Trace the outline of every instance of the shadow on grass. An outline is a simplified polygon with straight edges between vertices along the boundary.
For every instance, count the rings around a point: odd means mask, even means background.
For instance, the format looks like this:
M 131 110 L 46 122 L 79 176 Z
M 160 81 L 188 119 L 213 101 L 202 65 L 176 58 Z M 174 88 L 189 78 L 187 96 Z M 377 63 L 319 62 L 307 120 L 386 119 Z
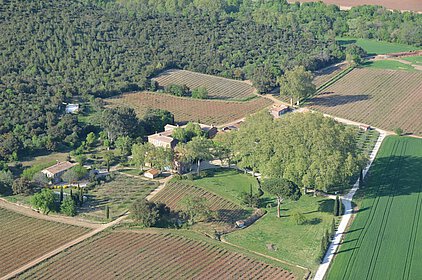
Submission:
M 314 218 L 307 220 L 302 224 L 307 225 L 316 225 L 322 222 L 322 219 L 320 218 Z
M 318 212 L 333 213 L 334 207 L 334 203 L 336 202 L 332 199 L 326 199 L 322 200 L 319 200 L 318 203 L 319 203 Z

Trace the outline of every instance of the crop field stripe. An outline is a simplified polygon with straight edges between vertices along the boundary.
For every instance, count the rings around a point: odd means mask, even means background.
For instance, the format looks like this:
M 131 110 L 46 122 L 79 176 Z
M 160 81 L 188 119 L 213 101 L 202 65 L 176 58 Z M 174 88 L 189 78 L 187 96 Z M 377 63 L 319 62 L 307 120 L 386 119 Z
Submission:
M 402 155 L 405 153 L 407 146 L 407 141 L 401 147 L 401 151 L 399 155 L 398 168 L 396 168 L 392 183 L 390 185 L 393 189 L 392 195 L 389 195 L 387 202 L 387 207 L 385 207 L 381 223 L 381 227 L 378 234 L 375 245 L 375 250 L 374 254 L 372 254 L 370 263 L 368 269 L 368 273 L 366 279 L 372 279 L 375 269 L 376 261 L 377 261 L 379 253 L 383 240 L 384 235 L 391 209 L 395 194 L 397 191 L 395 187 L 399 181 L 400 175 L 400 171 L 402 166 L 401 163 L 403 159 Z M 374 260 L 375 263 L 373 264 Z
M 412 263 L 408 264 L 410 258 L 411 261 L 412 259 L 415 247 L 416 239 L 419 226 L 420 219 L 422 208 L 422 198 L 421 194 L 422 190 L 422 184 L 420 184 L 417 202 L 415 209 L 411 233 L 410 240 L 406 256 L 405 267 L 404 267 L 402 279 L 404 280 L 408 278 L 409 280 Z
M 357 238 L 356 243 L 356 248 L 360 248 L 362 244 L 364 238 L 375 216 L 376 210 L 377 207 L 380 199 L 379 194 L 379 188 L 377 191 L 377 197 L 373 202 L 370 209 L 369 218 L 365 220 L 365 222 L 363 228 L 360 232 Z M 344 279 L 349 279 L 348 273 L 349 274 L 351 273 L 350 266 L 351 268 L 355 264 L 356 258 L 355 253 L 357 253 L 357 250 L 353 250 L 350 257 L 349 257 L 346 268 L 344 272 Z M 389 157 L 388 166 L 390 166 L 393 162 L 393 156 L 398 146 L 398 142 L 394 142 Z M 385 182 L 389 179 L 386 175 L 384 183 Z M 352 266 L 349 265 L 351 265 L 352 262 Z

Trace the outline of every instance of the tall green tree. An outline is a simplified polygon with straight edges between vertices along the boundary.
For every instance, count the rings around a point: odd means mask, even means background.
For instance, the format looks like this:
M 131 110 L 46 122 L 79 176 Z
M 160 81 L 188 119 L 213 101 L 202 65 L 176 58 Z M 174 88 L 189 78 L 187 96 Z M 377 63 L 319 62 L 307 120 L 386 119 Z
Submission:
M 30 198 L 30 202 L 33 208 L 43 211 L 42 212 L 42 213 L 48 215 L 48 214 L 54 207 L 54 201 L 55 197 L 54 196 L 54 192 L 50 189 L 45 188 L 41 190 L 41 192 L 35 194 Z
M 316 87 L 313 83 L 313 77 L 311 72 L 305 70 L 305 69 L 302 65 L 291 70 L 286 70 L 284 74 L 278 80 L 280 87 L 280 95 L 289 97 L 291 101 L 291 105 L 293 105 L 293 100 L 296 100 L 298 106 L 300 105 L 300 101 L 312 95 L 316 91 Z
M 285 179 L 279 178 L 273 178 L 271 179 L 267 179 L 263 182 L 262 187 L 263 190 L 276 197 L 277 205 L 277 217 L 280 218 L 281 207 L 281 203 L 286 199 L 297 201 L 301 197 L 301 193 L 298 187 L 292 182 Z
M 213 144 L 212 141 L 203 137 L 194 137 L 191 141 L 185 144 L 183 144 L 186 152 L 183 159 L 189 162 L 193 162 L 196 161 L 197 165 L 197 174 L 199 177 L 201 162 L 204 160 L 208 160 L 212 159 L 212 148 Z

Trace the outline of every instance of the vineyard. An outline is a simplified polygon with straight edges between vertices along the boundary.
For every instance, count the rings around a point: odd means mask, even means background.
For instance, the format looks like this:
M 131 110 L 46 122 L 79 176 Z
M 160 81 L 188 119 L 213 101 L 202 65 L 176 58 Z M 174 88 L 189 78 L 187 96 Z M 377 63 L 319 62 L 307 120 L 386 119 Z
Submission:
M 5 275 L 27 263 L 32 260 L 37 258 L 65 243 L 70 241 L 83 234 L 89 231 L 88 229 L 74 226 L 41 220 L 19 214 L 0 208 L 0 277 Z
M 333 84 L 324 89 L 319 95 L 309 101 L 310 108 L 329 114 L 359 122 L 368 124 L 388 130 L 393 130 L 396 128 L 401 128 L 406 132 L 418 135 L 422 135 L 422 114 L 420 114 L 420 108 L 422 108 L 422 71 L 411 72 L 405 71 L 381 70 L 364 68 L 362 69 L 355 69 Z
M 101 274 L 101 279 L 211 279 L 295 279 L 294 275 L 290 272 L 236 252 L 227 250 L 211 241 L 194 240 L 164 231 L 153 231 L 127 232 L 121 231 L 119 232 L 105 233 L 91 240 L 72 248 L 68 251 L 61 254 L 23 274 L 20 278 L 25 279 L 97 279 Z
M 108 103 L 113 106 L 129 106 L 134 108 L 139 116 L 143 116 L 149 108 L 167 110 L 173 113 L 175 117 L 175 121 L 181 123 L 193 121 L 211 125 L 219 125 L 240 119 L 248 115 L 256 112 L 271 105 L 271 101 L 265 98 L 255 98 L 249 101 L 242 102 L 213 100 L 201 100 L 171 96 L 167 94 L 141 92 L 122 95 L 116 98 L 107 99 Z
M 422 258 L 422 205 L 422 182 L 421 178 L 422 162 L 422 139 L 398 137 L 389 137 L 383 143 L 362 191 L 358 192 L 359 210 L 353 223 L 335 257 L 328 279 L 410 279 L 419 279 L 422 274 L 421 262 Z
M 116 174 L 112 181 L 103 183 L 96 187 L 88 193 L 88 199 L 81 211 L 80 215 L 83 217 L 94 220 L 103 221 L 105 217 L 104 213 L 105 205 L 109 205 L 110 216 L 113 220 L 127 211 L 136 199 L 144 198 L 153 190 L 157 187 L 157 183 L 139 179 L 119 174 Z
M 244 100 L 253 97 L 255 89 L 250 85 L 245 82 L 199 73 L 183 70 L 172 69 L 164 72 L 152 80 L 156 80 L 160 87 L 165 87 L 172 84 L 188 86 L 191 90 L 201 87 L 205 87 L 208 92 L 208 98 L 217 99 L 227 99 Z
M 211 211 L 215 211 L 217 215 L 215 222 L 226 229 L 233 228 L 236 221 L 246 218 L 248 216 L 249 212 L 237 204 L 223 198 L 205 190 L 199 187 L 193 186 L 183 182 L 174 182 L 166 184 L 166 187 L 156 194 L 151 200 L 164 203 L 172 209 L 177 211 L 181 209 L 181 200 L 189 195 L 206 198 L 209 207 Z

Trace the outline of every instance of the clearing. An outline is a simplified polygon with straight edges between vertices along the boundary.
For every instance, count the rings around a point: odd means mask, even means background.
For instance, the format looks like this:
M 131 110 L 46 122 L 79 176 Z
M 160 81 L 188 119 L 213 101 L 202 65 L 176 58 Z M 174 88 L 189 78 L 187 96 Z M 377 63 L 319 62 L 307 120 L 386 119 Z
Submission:
M 257 90 L 249 84 L 243 81 L 235 80 L 184 70 L 170 69 L 153 78 L 153 80 L 157 81 L 160 87 L 165 87 L 169 85 L 174 84 L 182 86 L 185 85 L 192 90 L 200 87 L 204 87 L 208 90 L 208 99 L 219 99 L 243 101 L 255 97 L 254 92 Z
M 258 97 L 251 100 L 242 102 L 215 100 L 200 100 L 196 99 L 172 96 L 168 94 L 140 92 L 138 93 L 132 93 L 124 94 L 114 98 L 106 99 L 111 106 L 128 106 L 134 108 L 139 116 L 143 116 L 149 108 L 167 110 L 173 113 L 177 123 L 185 123 L 191 121 L 198 122 L 210 125 L 219 125 L 235 121 L 271 105 L 272 102 L 266 98 Z
M 422 179 L 420 175 L 422 168 L 422 139 L 392 136 L 385 139 L 369 173 L 364 186 L 357 194 L 358 198 L 357 202 L 359 206 L 356 217 L 350 228 L 346 233 L 344 241 L 336 255 L 327 279 L 419 279 L 422 274 L 421 260 L 422 256 L 422 223 L 421 219 L 422 207 Z
M 91 229 L 38 219 L 31 217 L 25 216 L 11 211 L 0 208 L 0 273 L 0 277 L 5 275 L 14 270 L 56 248 L 88 232 Z
M 100 274 L 102 279 L 132 279 L 141 276 L 145 279 L 240 279 L 244 278 L 263 279 L 295 279 L 294 268 L 290 268 L 292 272 L 283 269 L 280 263 L 263 258 L 193 233 L 177 231 L 158 230 L 124 231 L 115 231 L 101 234 L 62 253 L 28 271 L 20 276 L 21 279 L 31 279 L 48 278 L 61 279 L 65 278 L 74 279 L 96 279 Z
M 413 46 L 409 45 L 396 43 L 392 43 L 370 39 L 353 38 L 345 37 L 340 37 L 335 39 L 342 45 L 348 45 L 354 43 L 362 48 L 370 55 L 379 55 L 391 53 L 405 52 L 409 51 L 418 50 L 418 47 Z M 400 0 L 400 5 L 402 2 Z M 422 6 L 421 9 L 422 12 Z
M 417 71 L 413 72 L 405 71 L 384 70 L 367 68 L 356 68 L 334 83 L 326 88 L 317 96 L 309 100 L 310 108 L 335 116 L 359 122 L 368 124 L 391 131 L 398 127 L 402 128 L 405 132 L 417 135 L 422 135 L 422 114 L 420 114 L 422 106 L 422 71 Z

